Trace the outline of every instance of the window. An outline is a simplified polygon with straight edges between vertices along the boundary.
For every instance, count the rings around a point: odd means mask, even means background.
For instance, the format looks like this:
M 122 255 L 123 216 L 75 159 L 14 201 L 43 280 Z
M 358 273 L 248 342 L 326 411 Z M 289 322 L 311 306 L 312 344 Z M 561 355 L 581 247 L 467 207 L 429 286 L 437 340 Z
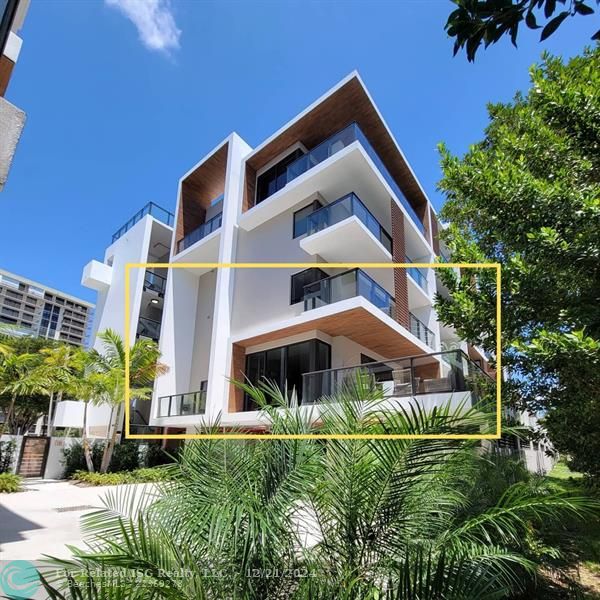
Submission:
M 367 355 L 361 353 L 360 358 L 361 365 L 377 362 L 376 360 L 372 358 Z
M 298 401 L 302 402 L 303 386 L 303 374 L 314 371 L 329 370 L 331 362 L 331 347 L 317 338 L 307 341 L 247 355 L 246 360 L 246 376 L 253 385 L 266 380 L 276 384 L 281 390 L 285 390 L 287 385 L 288 395 L 291 399 L 292 391 L 296 391 Z M 251 398 L 246 394 L 245 399 L 245 410 L 257 410 L 258 408 Z
M 278 163 L 257 177 L 257 183 L 256 204 L 258 204 L 275 193 L 287 184 L 287 167 L 298 158 L 304 154 L 301 149 L 297 149 Z
M 290 303 L 293 304 L 303 301 L 304 297 L 304 288 L 305 286 L 319 281 L 328 277 L 327 273 L 318 268 L 310 268 L 291 276 L 291 299 Z
M 296 238 L 307 233 L 307 217 L 315 211 L 322 207 L 322 205 L 318 200 L 314 200 L 312 203 L 299 210 L 294 213 L 293 234 L 293 238 Z

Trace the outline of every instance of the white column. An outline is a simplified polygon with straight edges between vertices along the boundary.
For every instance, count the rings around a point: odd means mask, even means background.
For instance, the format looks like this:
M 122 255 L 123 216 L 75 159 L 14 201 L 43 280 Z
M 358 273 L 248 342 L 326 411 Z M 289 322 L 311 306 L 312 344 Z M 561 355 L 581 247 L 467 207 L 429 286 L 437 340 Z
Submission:
M 231 360 L 232 356 L 231 333 L 232 303 L 235 278 L 235 269 L 219 268 L 217 272 L 214 315 L 211 344 L 211 354 L 209 366 L 206 419 L 212 423 L 219 415 L 228 412 L 229 380 L 231 372 Z M 227 172 L 224 191 L 223 212 L 219 257 L 219 263 L 231 263 L 235 261 L 238 226 L 237 222 L 241 212 L 244 182 L 244 158 L 252 149 L 237 134 L 232 133 L 228 142 Z

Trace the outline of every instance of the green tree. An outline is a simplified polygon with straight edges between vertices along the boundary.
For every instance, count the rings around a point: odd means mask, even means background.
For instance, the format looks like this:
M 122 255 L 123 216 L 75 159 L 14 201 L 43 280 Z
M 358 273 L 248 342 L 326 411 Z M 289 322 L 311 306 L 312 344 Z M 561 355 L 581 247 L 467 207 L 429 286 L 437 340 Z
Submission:
M 48 409 L 48 435 L 52 434 L 53 401 L 61 402 L 65 394 L 75 397 L 78 390 L 78 382 L 83 376 L 84 367 L 86 360 L 86 352 L 81 348 L 66 344 L 61 344 L 55 347 L 40 349 L 43 358 L 38 368 L 41 376 L 48 381 L 49 400 Z
M 586 517 L 598 510 L 598 503 L 558 492 L 524 477 L 492 487 L 485 499 L 480 477 L 484 466 L 498 458 L 482 451 L 476 440 L 426 439 L 367 439 L 343 440 L 290 439 L 265 441 L 195 440 L 185 445 L 178 465 L 169 468 L 173 479 L 144 497 L 129 489 L 108 496 L 106 508 L 82 518 L 89 546 L 57 566 L 67 571 L 51 584 L 63 591 L 48 589 L 50 598 L 128 599 L 169 598 L 184 600 L 239 598 L 250 600 L 362 600 L 367 599 L 410 600 L 507 598 L 533 583 L 537 563 L 527 554 L 526 541 L 541 522 L 552 523 L 565 516 Z M 416 401 L 408 408 L 386 409 L 381 394 L 360 377 L 337 396 L 320 404 L 318 425 L 314 414 L 300 413 L 275 386 L 244 387 L 259 404 L 274 434 L 373 434 L 433 435 L 448 432 L 494 431 L 494 415 L 464 408 L 454 412 L 447 406 L 426 412 Z M 219 432 L 218 422 L 206 431 Z
M 108 440 L 102 462 L 101 472 L 106 472 L 109 466 L 116 441 L 119 427 L 123 421 L 125 393 L 125 373 L 126 359 L 124 342 L 116 331 L 108 329 L 97 335 L 102 342 L 102 351 L 92 350 L 90 354 L 92 369 L 102 376 L 97 378 L 95 382 L 97 393 L 96 402 L 107 403 L 112 407 L 111 420 L 108 436 Z M 156 343 L 151 340 L 138 339 L 130 349 L 129 382 L 131 399 L 150 399 L 154 379 L 167 371 L 167 367 L 159 361 L 160 357 L 160 352 Z
M 10 351 L 0 356 L 0 395 L 6 395 L 10 398 L 4 417 L 4 421 L 0 428 L 0 436 L 9 428 L 13 429 L 12 424 L 17 399 L 21 397 L 30 397 L 34 395 L 47 393 L 48 380 L 43 377 L 36 368 L 39 363 L 39 357 L 34 354 L 18 354 Z
M 559 59 L 544 55 L 542 65 L 531 68 L 531 87 L 526 95 L 518 94 L 512 103 L 489 105 L 490 122 L 483 141 L 473 146 L 462 159 L 441 148 L 443 176 L 439 186 L 447 198 L 441 216 L 452 224 L 441 233 L 456 262 L 501 262 L 503 275 L 502 308 L 503 363 L 513 374 L 506 388 L 515 405 L 533 412 L 544 411 L 547 431 L 556 448 L 574 458 L 578 468 L 600 476 L 600 340 L 600 50 L 598 46 L 565 64 Z M 493 353 L 496 328 L 495 317 L 496 289 L 492 274 L 482 269 L 476 276 L 466 270 L 459 275 L 448 269 L 441 274 L 453 297 L 436 299 L 440 320 L 457 328 L 460 335 Z
M 580 0 L 452 0 L 458 6 L 449 16 L 445 28 L 449 36 L 455 39 L 454 54 L 465 47 L 468 61 L 474 61 L 476 53 L 482 43 L 487 47 L 497 42 L 504 36 L 509 35 L 512 43 L 516 46 L 519 27 L 524 23 L 530 29 L 541 29 L 540 42 L 553 34 L 567 18 L 577 15 L 594 15 L 593 0 L 586 1 Z M 591 38 L 596 40 L 600 38 L 600 29 Z M 539 19 L 545 19 L 545 25 L 539 24 Z M 595 4 L 600 4 L 600 0 L 595 0 Z

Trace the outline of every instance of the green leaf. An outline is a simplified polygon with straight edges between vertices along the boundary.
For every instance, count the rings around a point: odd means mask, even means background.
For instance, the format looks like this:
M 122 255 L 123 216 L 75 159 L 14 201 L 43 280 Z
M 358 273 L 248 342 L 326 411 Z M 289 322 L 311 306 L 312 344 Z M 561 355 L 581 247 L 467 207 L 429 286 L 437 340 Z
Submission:
M 570 14 L 568 11 L 563 11 L 563 12 L 546 24 L 541 34 L 540 41 L 543 41 L 553 34 L 561 24 Z

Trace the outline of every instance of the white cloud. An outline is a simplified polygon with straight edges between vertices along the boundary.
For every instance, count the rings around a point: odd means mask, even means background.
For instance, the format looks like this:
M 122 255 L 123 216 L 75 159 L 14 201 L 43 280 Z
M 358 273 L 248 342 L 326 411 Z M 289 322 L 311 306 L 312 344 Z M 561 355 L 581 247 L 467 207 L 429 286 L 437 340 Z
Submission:
M 169 0 L 105 0 L 106 5 L 115 8 L 132 21 L 138 31 L 142 43 L 149 49 L 167 52 L 179 48 L 179 40 L 181 32 L 176 25 Z

